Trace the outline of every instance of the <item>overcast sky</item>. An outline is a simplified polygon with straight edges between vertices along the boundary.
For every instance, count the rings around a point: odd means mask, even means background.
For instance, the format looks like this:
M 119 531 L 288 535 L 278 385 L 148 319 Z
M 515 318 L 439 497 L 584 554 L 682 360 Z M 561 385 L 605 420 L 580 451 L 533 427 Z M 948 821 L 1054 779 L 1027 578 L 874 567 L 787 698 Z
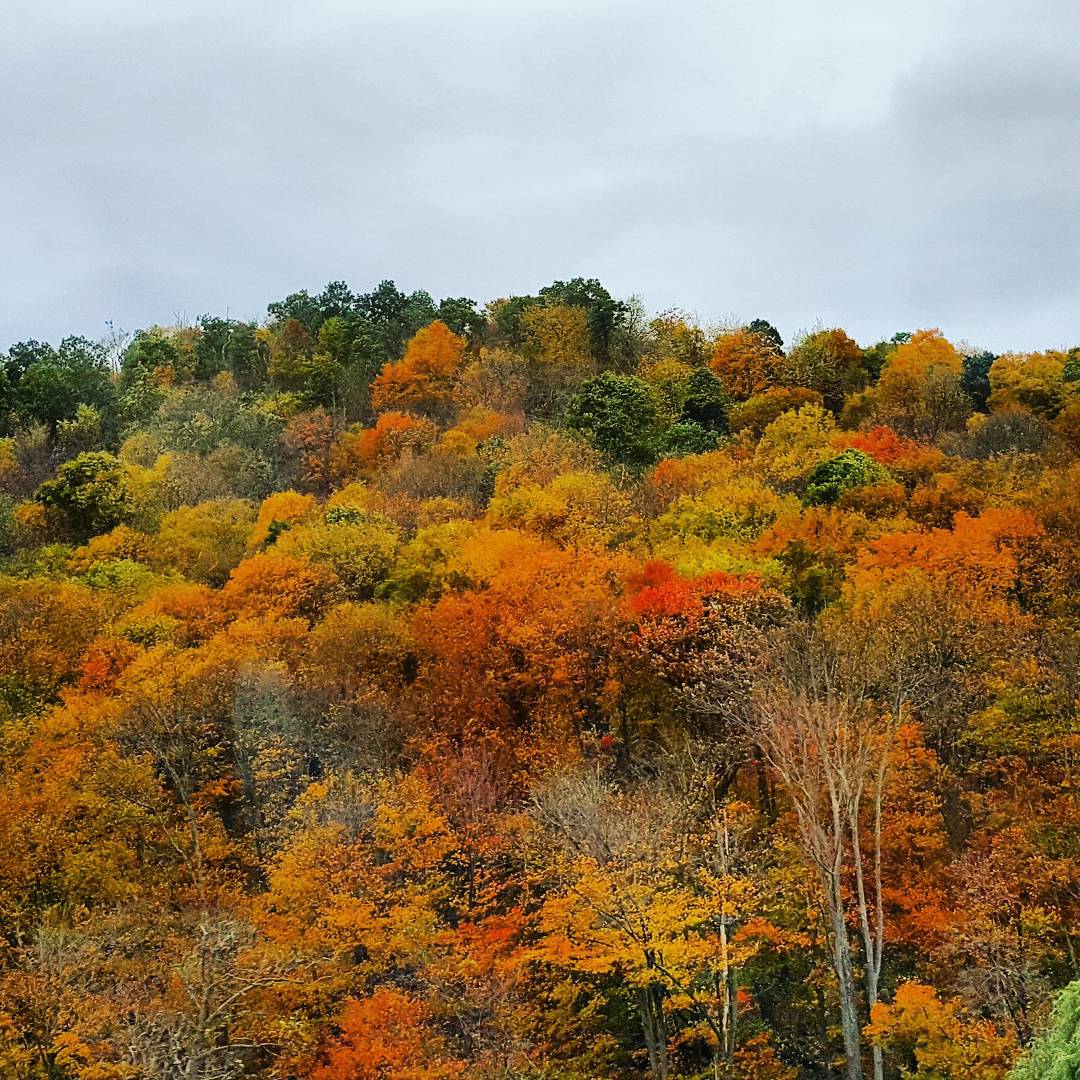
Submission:
M 100 337 L 106 320 L 128 329 L 211 312 L 262 318 L 267 301 L 339 278 L 362 290 L 389 276 L 403 288 L 488 300 L 577 275 L 598 277 L 617 295 L 639 294 L 653 311 L 678 304 L 705 319 L 768 317 L 789 337 L 816 322 L 843 326 L 863 343 L 922 325 L 997 351 L 1080 345 L 1080 5 L 1074 0 L 700 0 L 308 0 L 287 3 L 240 0 L 7 0 L 0 49 L 0 348 L 29 336 L 54 340 L 71 331 Z

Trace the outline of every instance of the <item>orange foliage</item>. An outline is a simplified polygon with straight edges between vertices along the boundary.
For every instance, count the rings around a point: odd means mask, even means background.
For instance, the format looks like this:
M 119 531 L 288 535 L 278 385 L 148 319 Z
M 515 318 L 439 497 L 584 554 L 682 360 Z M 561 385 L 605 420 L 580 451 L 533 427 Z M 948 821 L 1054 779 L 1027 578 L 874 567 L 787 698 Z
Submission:
M 302 485 L 315 491 L 324 492 L 329 489 L 333 478 L 332 463 L 332 454 L 337 435 L 334 422 L 328 414 L 320 409 L 293 417 L 286 427 L 283 437 L 284 444 L 297 456 L 299 478 Z
M 389 411 L 380 415 L 373 427 L 345 433 L 334 448 L 332 456 L 333 474 L 340 480 L 352 479 L 373 467 L 397 456 L 407 448 L 419 449 L 430 445 L 436 438 L 436 428 L 430 422 L 403 412 Z
M 956 514 L 952 529 L 933 528 L 928 532 L 909 532 L 888 535 L 870 542 L 868 549 L 859 555 L 852 573 L 854 581 L 867 581 L 887 576 L 913 567 L 954 584 L 966 582 L 999 592 L 1008 591 L 1015 583 L 1018 569 L 1017 546 L 1041 535 L 1042 530 L 1030 513 L 1020 510 L 988 510 L 976 518 L 962 511 Z
M 34 579 L 27 581 L 0 577 L 0 682 L 31 700 L 46 700 L 63 684 L 76 678 L 81 672 L 81 657 L 105 617 L 101 598 L 93 591 L 77 584 Z
M 357 311 L 401 310 L 391 285 L 357 298 L 340 285 L 288 298 L 261 329 L 202 325 L 167 335 L 185 361 L 154 386 L 123 384 L 146 429 L 130 433 L 108 473 L 67 465 L 96 424 L 18 429 L 0 448 L 0 688 L 0 1076 L 116 1080 L 181 1073 L 339 1080 L 673 1076 L 784 1080 L 884 1053 L 885 1074 L 1002 1080 L 1080 954 L 1080 719 L 1080 383 L 1071 353 L 1001 357 L 990 371 L 991 413 L 970 418 L 959 353 L 935 330 L 863 351 L 839 330 L 812 334 L 788 353 L 744 329 L 710 337 L 675 315 L 643 327 L 639 309 L 584 281 L 561 285 L 582 307 L 517 296 L 480 317 L 461 299 L 439 308 L 483 350 L 436 322 L 421 330 L 363 393 L 372 347 L 397 355 L 402 323 L 353 341 Z M 656 447 L 717 446 L 646 470 L 608 467 L 588 439 L 559 425 L 568 394 L 599 362 L 642 382 L 669 426 L 706 408 L 684 400 L 687 380 L 711 353 L 710 367 L 742 401 L 725 413 L 735 434 L 695 442 L 693 427 L 657 429 Z M 810 472 L 852 449 L 883 467 L 824 506 Z M 100 501 L 110 529 L 84 541 L 70 524 Z M 236 366 L 246 390 L 192 374 L 200 367 Z M 873 982 L 879 903 L 884 960 Z M 333 412 L 300 406 L 333 397 Z
M 783 357 L 773 344 L 757 333 L 744 329 L 736 329 L 722 334 L 717 340 L 708 366 L 720 377 L 729 393 L 746 399 L 764 390 L 777 381 Z
M 255 555 L 243 561 L 233 572 L 221 592 L 221 601 L 225 608 L 244 618 L 283 618 L 300 617 L 312 619 L 329 606 L 337 595 L 339 581 L 326 567 L 315 566 L 305 559 L 270 553 Z
M 478 442 L 497 436 L 510 436 L 520 433 L 524 427 L 524 416 L 519 413 L 502 413 L 479 405 L 468 410 L 458 419 L 455 429 L 464 433 L 474 440 Z
M 626 604 L 630 613 L 639 618 L 653 619 L 679 616 L 692 621 L 704 612 L 703 600 L 708 597 L 748 595 L 758 590 L 760 585 L 756 578 L 739 578 L 721 571 L 716 571 L 697 578 L 687 579 L 678 575 L 670 565 L 662 561 L 656 560 L 645 563 L 640 572 L 628 576 L 626 580 L 628 589 Z
M 137 653 L 137 647 L 129 641 L 119 638 L 107 638 L 95 642 L 88 651 L 82 665 L 82 675 L 78 685 L 79 690 L 109 693 L 114 689 L 118 678 Z
M 276 531 L 304 520 L 311 511 L 315 504 L 313 496 L 292 491 L 275 492 L 267 497 L 260 506 L 258 517 L 247 542 L 249 548 L 256 548 L 267 542 Z
M 899 345 L 888 361 L 882 375 L 883 381 L 900 383 L 907 380 L 918 382 L 937 374 L 946 373 L 958 376 L 963 373 L 963 358 L 945 338 L 937 328 L 918 331 L 907 341 Z
M 842 442 L 847 446 L 862 451 L 888 467 L 903 458 L 908 457 L 918 450 L 918 444 L 913 440 L 901 437 L 891 427 L 880 425 L 867 431 L 843 435 Z
M 490 570 L 486 588 L 444 596 L 432 607 L 419 610 L 412 632 L 423 653 L 423 668 L 413 689 L 424 728 L 454 739 L 476 740 L 487 733 L 526 728 L 533 734 L 528 738 L 515 737 L 510 752 L 529 761 L 563 747 L 602 685 L 604 660 L 618 622 L 615 601 L 619 564 L 603 554 L 565 551 L 537 544 L 510 545 L 502 551 L 510 560 Z
M 440 1080 L 463 1075 L 465 1063 L 445 1057 L 441 1040 L 431 1028 L 429 1010 L 416 998 L 391 988 L 381 988 L 368 998 L 348 1001 L 340 1017 L 340 1035 L 331 1042 L 326 1052 L 326 1061 L 310 1072 L 311 1080 Z
M 220 606 L 217 592 L 206 585 L 184 583 L 161 587 L 126 614 L 124 622 L 129 631 L 137 634 L 141 629 L 169 628 L 172 638 L 180 644 L 187 644 L 209 637 L 223 626 L 228 615 Z
M 377 411 L 392 409 L 412 409 L 438 412 L 450 403 L 456 377 L 462 368 L 466 340 L 456 335 L 441 321 L 435 321 L 420 331 L 411 339 L 401 360 L 385 366 L 372 384 L 372 406 Z

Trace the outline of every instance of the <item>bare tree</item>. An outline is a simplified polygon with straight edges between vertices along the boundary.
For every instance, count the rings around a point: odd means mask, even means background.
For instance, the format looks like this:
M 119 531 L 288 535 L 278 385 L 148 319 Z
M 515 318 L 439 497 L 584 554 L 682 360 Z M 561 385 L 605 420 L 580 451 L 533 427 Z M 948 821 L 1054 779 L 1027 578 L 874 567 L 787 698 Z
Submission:
M 146 1002 L 138 986 L 131 987 L 133 998 L 124 1012 L 127 1018 L 116 1035 L 125 1059 L 138 1066 L 144 1075 L 167 1080 L 226 1080 L 251 1074 L 251 1063 L 260 1055 L 273 1055 L 281 1046 L 260 1036 L 258 1018 L 266 1003 L 259 992 L 283 985 L 303 974 L 306 966 L 293 960 L 253 963 L 244 954 L 258 941 L 254 929 L 243 921 L 203 917 L 197 923 L 191 948 L 174 970 L 176 989 L 162 1000 Z M 122 999 L 125 987 L 118 987 L 117 997 Z
M 855 966 L 848 931 L 849 913 L 857 920 L 864 954 L 863 975 L 868 1008 L 877 1004 L 884 946 L 884 926 L 881 839 L 885 783 L 898 713 L 880 707 L 844 669 L 840 658 L 816 630 L 799 631 L 791 633 L 776 654 L 772 675 L 756 698 L 753 730 L 768 763 L 779 780 L 795 812 L 802 847 L 816 871 L 828 916 L 832 962 L 838 985 L 847 1075 L 850 1080 L 863 1077 Z M 883 1069 L 880 1048 L 873 1048 L 874 1078 L 881 1080 Z M 849 902 L 844 892 L 849 873 L 854 883 Z

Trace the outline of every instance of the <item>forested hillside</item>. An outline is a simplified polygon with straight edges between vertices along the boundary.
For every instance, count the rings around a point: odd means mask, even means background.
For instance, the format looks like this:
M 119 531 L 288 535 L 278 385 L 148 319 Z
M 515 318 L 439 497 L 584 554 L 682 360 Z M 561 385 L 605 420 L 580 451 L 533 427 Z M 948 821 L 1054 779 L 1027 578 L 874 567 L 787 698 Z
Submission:
M 676 311 L 655 317 L 579 278 L 486 305 L 382 285 L 358 295 L 341 282 L 275 302 L 256 324 L 206 315 L 193 324 L 10 346 L 0 363 L 0 1076 L 17 1080 L 300 1080 L 602 1080 L 606 1078 L 1025 1080 L 1077 1077 L 1080 955 L 1080 350 L 991 356 L 920 328 L 861 346 L 839 328 L 817 327 L 787 344 L 767 321 L 712 328 Z

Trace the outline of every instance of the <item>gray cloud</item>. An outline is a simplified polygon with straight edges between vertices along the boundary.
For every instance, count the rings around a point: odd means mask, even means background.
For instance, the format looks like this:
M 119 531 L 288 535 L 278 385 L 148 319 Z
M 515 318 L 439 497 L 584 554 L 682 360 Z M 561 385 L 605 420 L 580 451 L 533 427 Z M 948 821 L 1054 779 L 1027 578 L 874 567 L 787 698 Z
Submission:
M 680 303 L 706 318 L 766 316 L 788 335 L 819 320 L 843 325 L 865 342 L 922 324 L 997 350 L 1080 343 L 1080 9 L 1066 0 L 1020 2 L 805 0 L 678 0 L 665 6 L 633 0 L 313 0 L 303 5 L 235 0 L 17 2 L 13 28 L 0 43 L 0 196 L 4 214 L 0 346 L 24 337 L 100 332 L 106 319 L 129 328 L 210 311 L 258 317 L 269 299 L 340 277 L 361 288 L 391 276 L 405 287 L 486 299 L 578 274 L 600 277 L 618 294 L 640 293 L 653 309 Z

